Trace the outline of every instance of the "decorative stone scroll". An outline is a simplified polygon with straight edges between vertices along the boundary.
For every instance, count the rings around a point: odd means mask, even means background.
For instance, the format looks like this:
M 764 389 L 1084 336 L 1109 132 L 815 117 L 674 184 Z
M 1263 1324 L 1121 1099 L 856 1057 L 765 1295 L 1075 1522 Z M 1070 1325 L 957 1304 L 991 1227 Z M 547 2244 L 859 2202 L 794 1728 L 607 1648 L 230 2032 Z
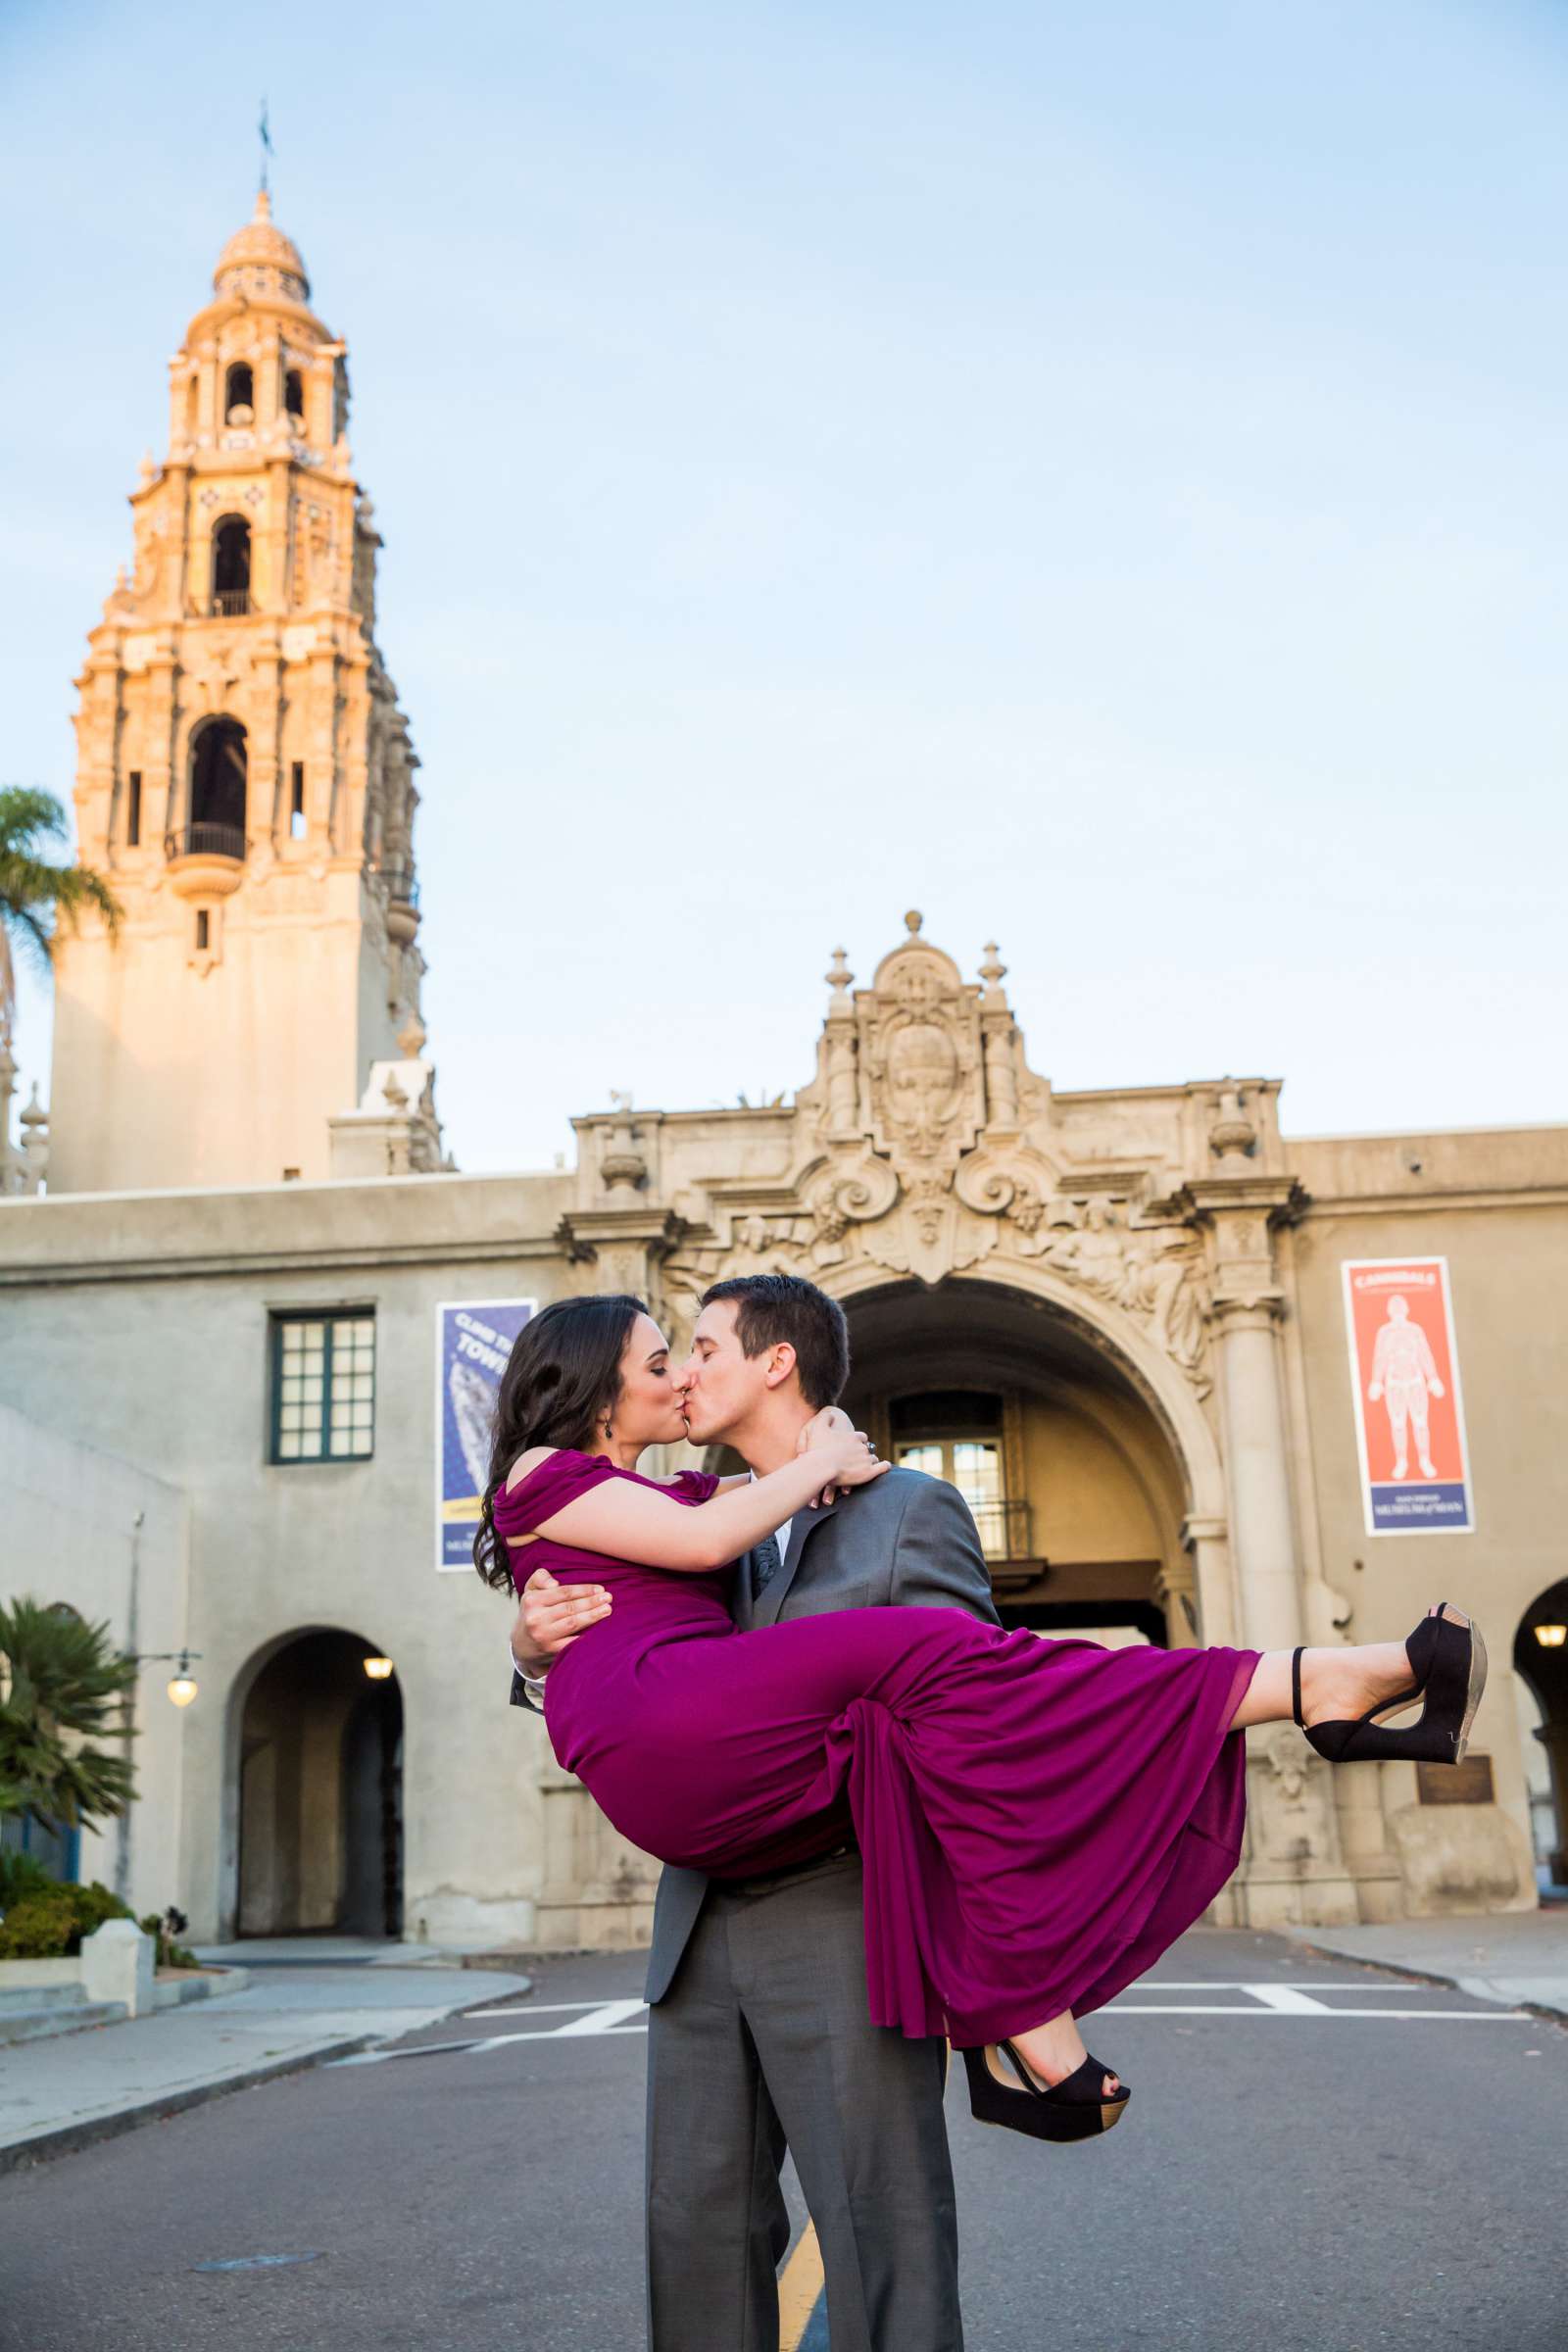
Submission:
M 1169 1137 L 1146 1166 L 1084 1167 L 1081 1151 L 1055 1138 L 1051 1089 L 1031 1073 L 1002 984 L 1005 972 L 995 944 L 987 946 L 979 985 L 964 982 L 955 962 L 922 936 L 920 915 L 909 913 L 906 939 L 878 963 L 871 988 L 856 991 L 843 950 L 834 952 L 816 1079 L 799 1096 L 800 1136 L 809 1155 L 778 1184 L 712 1187 L 709 1220 L 689 1227 L 660 1272 L 666 1300 L 677 1309 L 724 1275 L 770 1270 L 799 1272 L 842 1290 L 871 1267 L 930 1285 L 987 1263 L 1004 1280 L 1007 1266 L 1039 1266 L 1133 1321 L 1204 1396 L 1209 1391 L 1207 1249 L 1185 1207 L 1167 1199 L 1179 1101 L 1157 1107 Z

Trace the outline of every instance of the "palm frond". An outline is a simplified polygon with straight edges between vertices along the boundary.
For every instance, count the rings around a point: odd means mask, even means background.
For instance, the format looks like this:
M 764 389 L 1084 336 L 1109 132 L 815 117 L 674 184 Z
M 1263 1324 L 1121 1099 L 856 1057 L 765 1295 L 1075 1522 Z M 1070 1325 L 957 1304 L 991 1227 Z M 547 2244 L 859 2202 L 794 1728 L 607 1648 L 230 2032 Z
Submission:
M 74 931 L 88 906 L 99 911 L 112 938 L 118 934 L 122 910 L 105 878 L 83 863 L 58 863 L 41 854 L 48 843 L 69 838 L 65 809 L 52 795 L 31 787 L 0 787 L 0 921 L 24 940 L 29 956 L 47 967 L 52 957 L 52 932 L 59 921 Z
M 131 1732 L 137 1663 L 115 1647 L 107 1623 L 92 1625 L 68 1608 L 50 1607 L 24 1595 L 0 1607 L 0 1651 L 9 1667 L 0 1707 L 0 1813 L 25 1811 L 42 1823 L 74 1824 L 122 1814 L 134 1795 L 134 1775 L 123 1746 L 106 1747 L 100 1741 L 123 1742 Z
M 10 850 L 25 855 L 34 854 L 44 841 L 69 838 L 65 808 L 53 795 L 34 787 L 4 786 L 0 788 L 0 853 Z

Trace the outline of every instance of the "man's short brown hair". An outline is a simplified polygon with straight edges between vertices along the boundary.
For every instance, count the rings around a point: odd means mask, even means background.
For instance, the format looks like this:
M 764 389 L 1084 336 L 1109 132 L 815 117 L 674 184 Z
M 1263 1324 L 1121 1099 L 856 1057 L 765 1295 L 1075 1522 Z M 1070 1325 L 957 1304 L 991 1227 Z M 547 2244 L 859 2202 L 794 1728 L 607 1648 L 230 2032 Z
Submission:
M 787 1344 L 794 1348 L 802 1395 L 817 1410 L 837 1401 L 848 1379 L 850 1364 L 848 1326 L 841 1306 L 816 1286 L 801 1276 L 776 1273 L 729 1278 L 713 1285 L 701 1297 L 700 1307 L 726 1300 L 736 1301 L 736 1332 L 743 1353 L 752 1359 L 772 1346 Z

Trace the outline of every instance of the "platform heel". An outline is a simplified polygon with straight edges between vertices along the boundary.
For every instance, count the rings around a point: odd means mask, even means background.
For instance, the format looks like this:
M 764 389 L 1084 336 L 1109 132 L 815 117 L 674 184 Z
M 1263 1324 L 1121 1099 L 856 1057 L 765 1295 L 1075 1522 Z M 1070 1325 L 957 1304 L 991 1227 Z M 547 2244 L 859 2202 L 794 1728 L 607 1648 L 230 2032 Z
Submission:
M 1303 1722 L 1301 1699 L 1300 1647 L 1292 1654 L 1294 1719 L 1316 1751 L 1332 1763 L 1399 1760 L 1455 1764 L 1462 1760 L 1487 1678 L 1487 1653 L 1478 1627 L 1444 1602 L 1406 1639 L 1405 1647 L 1413 1680 L 1409 1690 L 1353 1720 L 1336 1720 L 1309 1726 Z M 1376 1719 L 1410 1704 L 1417 1696 L 1425 1699 L 1419 1719 L 1403 1729 L 1386 1726 Z
M 1089 2055 L 1078 2069 L 1054 2087 L 1043 2084 L 1010 2040 L 963 2050 L 972 2112 L 979 2121 L 1055 2142 L 1068 2143 L 1100 2136 L 1121 2119 L 1131 2093 L 1125 2083 L 1111 2099 L 1103 2097 L 1102 2082 L 1110 2070 Z

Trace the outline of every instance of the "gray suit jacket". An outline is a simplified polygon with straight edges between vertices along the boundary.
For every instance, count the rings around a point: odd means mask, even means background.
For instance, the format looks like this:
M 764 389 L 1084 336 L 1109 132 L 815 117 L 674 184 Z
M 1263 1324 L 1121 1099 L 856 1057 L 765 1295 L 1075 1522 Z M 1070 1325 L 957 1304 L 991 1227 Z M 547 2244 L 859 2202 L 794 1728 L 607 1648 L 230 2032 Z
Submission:
M 733 1606 L 742 1631 L 839 1610 L 890 1605 L 957 1607 L 992 1624 L 999 1621 L 972 1513 L 955 1488 L 922 1473 L 896 1467 L 877 1480 L 821 1508 L 804 1510 L 795 1516 L 785 1558 L 758 1600 L 753 1600 L 750 1557 L 739 1564 Z M 706 1895 L 709 1880 L 700 1872 L 666 1866 L 658 1888 L 645 1996 L 652 2005 L 667 1992 Z

